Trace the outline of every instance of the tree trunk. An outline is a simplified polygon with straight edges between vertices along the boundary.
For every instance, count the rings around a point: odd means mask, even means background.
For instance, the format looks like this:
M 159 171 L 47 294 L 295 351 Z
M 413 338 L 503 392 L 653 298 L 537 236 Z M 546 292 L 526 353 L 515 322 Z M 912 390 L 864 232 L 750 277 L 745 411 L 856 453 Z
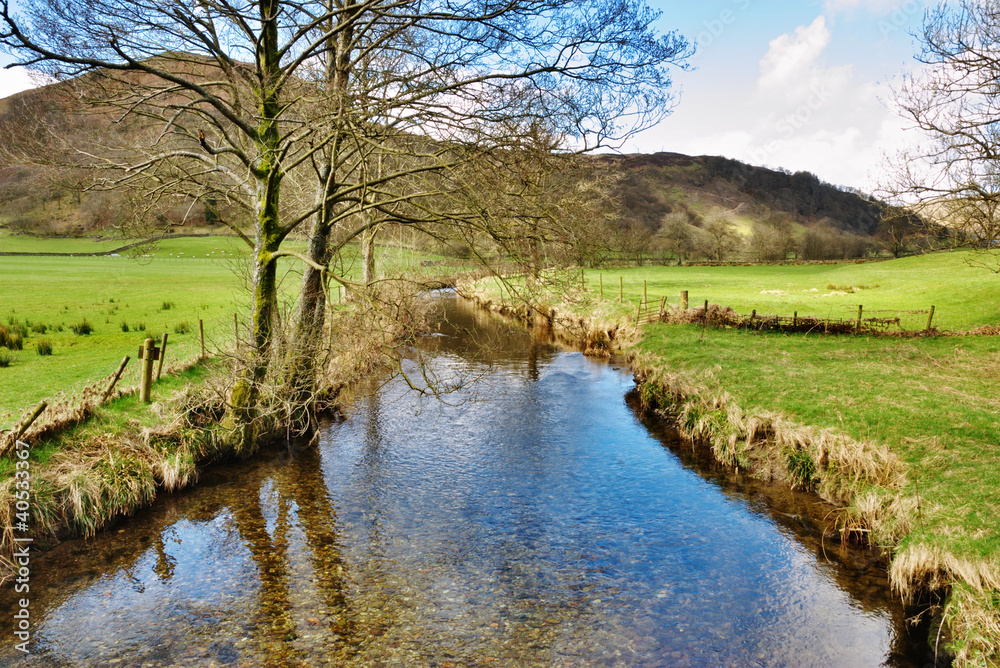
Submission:
M 370 228 L 363 233 L 362 238 L 362 257 L 363 261 L 362 274 L 362 283 L 367 287 L 376 280 L 375 269 L 375 258 L 374 243 L 376 232 L 376 228 Z
M 283 175 L 279 161 L 280 135 L 278 120 L 281 110 L 280 91 L 274 86 L 280 75 L 277 26 L 278 0 L 265 0 L 260 3 L 261 38 L 258 47 L 258 56 L 265 75 L 256 91 L 260 115 L 255 140 L 259 158 L 253 172 L 257 185 L 256 207 L 257 211 L 254 263 L 252 279 L 251 348 L 243 376 L 235 383 L 230 396 L 231 414 L 228 423 L 234 432 L 234 445 L 237 452 L 249 452 L 255 447 L 260 431 L 257 421 L 260 386 L 265 379 L 270 361 L 274 317 L 277 300 L 277 260 L 274 256 L 286 235 L 279 222 L 279 194 Z
M 293 341 L 288 353 L 287 366 L 287 384 L 294 408 L 291 427 L 298 432 L 305 429 L 310 422 L 312 405 L 316 386 L 316 360 L 326 318 L 326 279 L 324 272 L 311 265 L 306 265 L 300 290 Z M 315 218 L 306 256 L 314 263 L 326 267 L 329 261 L 329 239 L 332 226 L 327 222 L 331 219 L 332 207 L 330 189 L 334 187 L 327 178 L 322 178 L 317 195 L 318 211 Z

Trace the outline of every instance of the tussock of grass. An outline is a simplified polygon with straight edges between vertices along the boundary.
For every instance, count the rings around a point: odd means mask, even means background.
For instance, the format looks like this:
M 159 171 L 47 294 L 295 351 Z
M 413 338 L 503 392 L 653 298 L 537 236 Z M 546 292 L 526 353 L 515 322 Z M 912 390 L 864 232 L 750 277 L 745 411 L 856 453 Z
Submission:
M 80 322 L 70 325 L 70 328 L 73 333 L 77 335 L 88 335 L 94 332 L 92 325 L 85 319 Z
M 862 492 L 872 487 L 884 489 L 900 489 L 906 483 L 905 466 L 886 446 L 870 441 L 859 441 L 833 429 L 820 429 L 797 424 L 778 413 L 746 411 L 726 392 L 716 393 L 691 381 L 686 375 L 665 370 L 658 366 L 654 357 L 640 355 L 632 361 L 640 382 L 640 393 L 645 404 L 663 411 L 676 421 L 684 435 L 693 441 L 709 444 L 718 460 L 737 469 L 742 469 L 766 479 L 812 490 L 828 501 L 847 506 Z M 868 512 L 858 515 L 873 523 L 877 518 Z M 872 525 L 864 528 L 885 533 L 883 526 Z

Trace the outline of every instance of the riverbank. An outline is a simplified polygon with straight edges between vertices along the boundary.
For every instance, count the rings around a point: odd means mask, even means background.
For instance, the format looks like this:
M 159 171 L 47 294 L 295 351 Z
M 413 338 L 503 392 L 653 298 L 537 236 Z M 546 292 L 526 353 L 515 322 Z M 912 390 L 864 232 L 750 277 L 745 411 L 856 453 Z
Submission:
M 106 382 L 83 389 L 78 402 L 55 407 L 21 436 L 30 456 L 21 461 L 12 449 L 0 460 L 0 583 L 10 579 L 16 571 L 11 557 L 15 548 L 15 531 L 29 532 L 34 551 L 43 550 L 65 538 L 91 536 L 152 503 L 159 494 L 177 491 L 196 483 L 200 472 L 212 464 L 250 457 L 260 448 L 295 437 L 287 432 L 286 415 L 281 400 L 264 389 L 256 444 L 251 451 L 239 450 L 222 420 L 233 381 L 239 375 L 232 364 L 249 353 L 232 351 L 215 358 L 174 363 L 153 387 L 153 404 L 141 403 L 136 386 L 117 390 L 114 398 L 105 402 L 101 394 Z M 329 317 L 326 345 L 318 371 L 322 377 L 318 405 L 321 411 L 334 411 L 341 390 L 379 372 L 391 359 L 392 346 L 413 333 L 408 326 L 383 317 L 376 322 L 380 337 L 369 336 L 374 314 L 347 305 L 334 310 Z M 21 469 L 29 472 L 27 511 L 19 492 L 25 487 Z
M 601 300 L 590 274 L 587 290 L 539 292 L 538 308 L 556 328 L 571 322 L 568 332 L 584 342 L 581 333 L 617 332 L 608 344 L 622 347 L 633 360 L 644 400 L 675 421 L 689 440 L 709 442 L 718 461 L 756 476 L 815 491 L 843 509 L 832 520 L 845 538 L 866 540 L 891 554 L 890 577 L 895 590 L 908 598 L 932 591 L 947 597 L 940 614 L 946 623 L 939 640 L 956 656 L 958 665 L 993 665 L 1000 655 L 1000 459 L 1000 410 L 994 382 L 1000 375 L 1000 341 L 995 337 L 893 339 L 751 332 L 666 324 L 645 326 L 635 335 L 636 302 Z M 943 324 L 982 325 L 982 306 L 968 287 L 966 311 L 960 311 L 962 292 L 948 292 L 947 280 L 979 282 L 954 256 L 876 265 L 884 285 L 907 284 L 915 296 L 936 289 L 949 293 L 948 319 Z M 754 277 L 739 283 L 726 267 L 725 275 L 700 277 L 715 287 L 715 300 L 727 307 L 725 281 L 741 285 L 734 297 L 737 307 L 746 304 L 746 282 L 764 283 L 765 269 L 753 268 Z M 464 292 L 497 313 L 510 308 L 499 291 L 481 286 Z M 646 280 L 634 269 L 632 297 L 642 281 L 691 280 L 687 274 L 676 277 L 660 271 Z M 935 288 L 918 283 L 922 274 L 939 281 Z M 862 277 L 848 276 L 854 285 L 875 285 Z M 898 293 L 882 297 L 900 309 Z M 940 275 L 938 264 L 952 267 L 948 277 Z M 832 267 L 842 281 L 845 268 Z M 835 281 L 825 274 L 815 281 Z M 786 273 L 783 292 L 790 294 Z

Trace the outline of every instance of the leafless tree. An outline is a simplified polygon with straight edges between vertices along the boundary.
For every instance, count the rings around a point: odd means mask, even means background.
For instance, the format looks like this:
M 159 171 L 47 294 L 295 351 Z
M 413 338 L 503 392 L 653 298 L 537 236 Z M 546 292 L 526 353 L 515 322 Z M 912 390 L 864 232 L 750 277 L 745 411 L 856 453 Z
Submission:
M 298 313 L 300 332 L 315 332 L 323 321 L 324 281 L 351 282 L 329 272 L 329 259 L 345 244 L 388 220 L 417 226 L 464 225 L 488 234 L 497 218 L 463 207 L 464 165 L 502 164 L 504 155 L 530 147 L 524 129 L 539 124 L 557 137 L 562 151 L 582 151 L 613 144 L 663 117 L 672 107 L 667 66 L 682 63 L 691 50 L 677 34 L 658 35 L 653 25 L 658 16 L 641 0 L 255 0 L 236 4 L 223 0 L 28 0 L 17 6 L 10 0 L 0 0 L 0 42 L 23 64 L 59 79 L 73 79 L 81 92 L 128 124 L 143 156 L 124 146 L 99 157 L 119 172 L 118 182 L 156 194 L 181 192 L 190 197 L 210 197 L 243 210 L 253 232 L 245 235 L 241 221 L 227 221 L 253 248 L 252 346 L 245 373 L 230 395 L 232 421 L 241 442 L 251 441 L 259 389 L 272 361 L 278 261 L 293 256 L 306 265 Z M 291 233 L 311 224 L 309 252 L 299 254 L 282 246 Z M 311 178 L 315 196 L 286 197 L 295 182 L 298 194 Z
M 915 211 L 926 222 L 943 224 L 952 232 L 950 241 L 990 252 L 1000 244 L 1000 218 L 996 215 L 1000 197 L 1000 135 L 997 131 L 997 120 L 1000 115 L 1000 54 L 1000 14 L 995 3 L 984 0 L 962 0 L 941 4 L 927 12 L 920 37 L 921 49 L 916 58 L 923 66 L 905 78 L 895 95 L 900 113 L 925 135 L 926 141 L 917 148 L 895 157 L 890 178 L 880 194 L 891 202 Z M 912 233 L 909 223 L 900 227 L 901 219 L 891 210 L 893 246 L 908 244 Z M 980 255 L 983 264 L 1000 274 L 1000 259 L 994 251 Z M 939 230 L 930 230 L 937 237 Z
M 704 229 L 704 251 L 714 261 L 721 262 L 731 257 L 741 247 L 742 239 L 727 213 L 717 212 L 710 215 Z
M 689 223 L 689 218 L 686 212 L 681 211 L 664 215 L 663 224 L 656 234 L 655 244 L 660 248 L 669 252 L 674 256 L 680 266 L 704 243 L 701 231 Z
M 790 252 L 796 251 L 796 244 L 790 223 L 786 220 L 778 218 L 769 218 L 753 225 L 749 242 L 749 251 L 754 260 L 764 263 L 784 261 Z

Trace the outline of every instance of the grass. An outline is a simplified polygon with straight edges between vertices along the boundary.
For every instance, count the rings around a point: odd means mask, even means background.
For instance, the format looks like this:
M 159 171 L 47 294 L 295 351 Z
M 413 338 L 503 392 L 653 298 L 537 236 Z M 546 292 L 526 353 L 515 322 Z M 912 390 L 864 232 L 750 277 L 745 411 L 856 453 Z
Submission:
M 203 319 L 207 345 L 225 345 L 233 336 L 233 313 L 239 313 L 241 325 L 248 295 L 240 266 L 245 266 L 244 257 L 233 258 L 247 247 L 239 240 L 225 237 L 176 238 L 137 253 L 138 257 L 0 257 L 0 344 L 8 348 L 31 344 L 41 337 L 40 328 L 52 349 L 51 355 L 9 353 L 0 378 L 0 429 L 10 427 L 30 406 L 56 395 L 70 396 L 84 386 L 113 372 L 125 354 L 133 357 L 146 336 L 159 340 L 164 332 L 169 332 L 168 360 L 194 357 L 200 350 L 197 321 Z M 381 246 L 378 256 L 379 267 L 419 269 L 422 260 L 441 261 L 442 257 Z M 90 240 L 0 236 L 0 251 L 14 240 L 35 252 L 66 252 L 67 243 L 94 245 Z M 294 295 L 301 279 L 298 261 L 282 258 L 278 271 L 285 294 Z M 345 254 L 344 269 L 351 275 L 361 275 L 356 250 L 350 247 Z M 122 383 L 131 383 L 137 366 L 131 362 Z M 430 268 L 424 272 L 448 273 L 456 268 L 447 265 Z M 91 331 L 85 335 L 84 321 Z
M 30 405 L 63 392 L 69 393 L 112 372 L 126 353 L 134 358 L 137 349 L 147 334 L 156 338 L 182 321 L 205 319 L 206 339 L 225 341 L 231 336 L 233 316 L 242 300 L 234 273 L 225 263 L 205 262 L 190 267 L 188 263 L 141 263 L 124 258 L 0 257 L 0 321 L 43 323 L 47 330 L 44 338 L 52 345 L 52 355 L 22 355 L 0 375 L 0 429 L 12 422 Z M 169 354 L 174 360 L 193 356 L 200 349 L 196 332 L 171 336 Z M 178 306 L 167 312 L 159 308 L 167 297 Z M 135 325 L 126 333 L 121 326 L 122 320 Z M 26 343 L 42 337 L 31 330 Z M 147 332 L 135 331 L 140 323 L 147 324 Z
M 1000 401 L 995 382 L 1000 376 L 1000 337 L 931 338 L 902 340 L 855 337 L 830 337 L 710 330 L 704 334 L 697 325 L 658 325 L 650 327 L 640 349 L 654 355 L 660 364 L 693 375 L 711 393 L 728 392 L 745 411 L 762 413 L 776 410 L 798 424 L 841 430 L 856 439 L 887 444 L 910 468 L 911 492 L 923 498 L 921 521 L 906 540 L 946 546 L 952 551 L 979 555 L 1000 554 L 1000 478 Z
M 955 251 L 883 262 L 859 264 L 724 267 L 644 267 L 585 271 L 585 279 L 590 295 L 597 297 L 602 275 L 605 300 L 615 302 L 619 294 L 619 277 L 623 278 L 624 296 L 633 312 L 643 295 L 644 280 L 649 301 L 668 297 L 668 303 L 679 304 L 681 291 L 688 291 L 691 307 L 707 300 L 748 314 L 755 309 L 761 314 L 790 316 L 794 313 L 821 318 L 853 318 L 862 304 L 867 317 L 900 317 L 903 325 L 912 329 L 922 329 L 926 324 L 928 308 L 935 306 L 934 326 L 946 329 L 967 329 L 1000 322 L 1000 278 L 968 262 L 976 258 L 972 253 Z

